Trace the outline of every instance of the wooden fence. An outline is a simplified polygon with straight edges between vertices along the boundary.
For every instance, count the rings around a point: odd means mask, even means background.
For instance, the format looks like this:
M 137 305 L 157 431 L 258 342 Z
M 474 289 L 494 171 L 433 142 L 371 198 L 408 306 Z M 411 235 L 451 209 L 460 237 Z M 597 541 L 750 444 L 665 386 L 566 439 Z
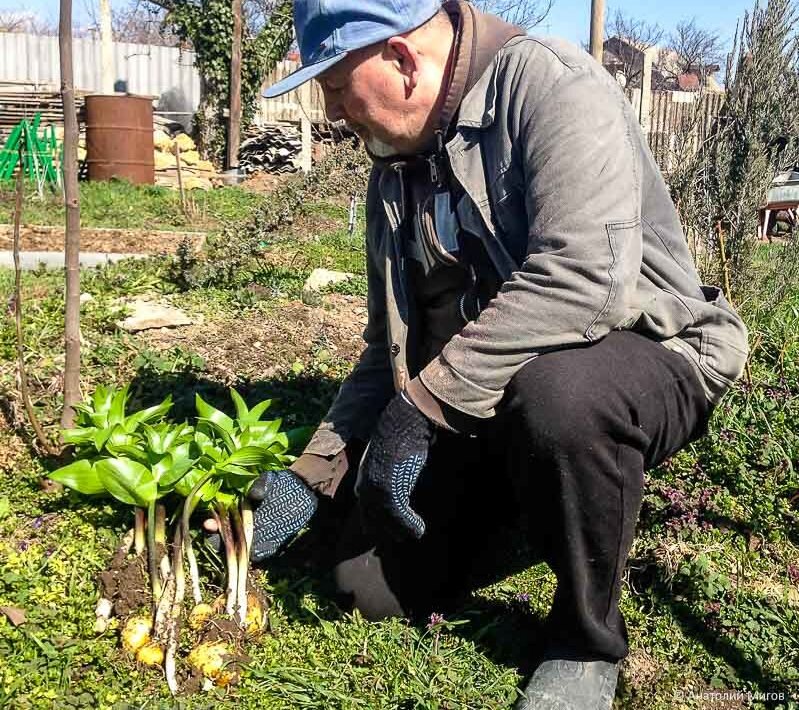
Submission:
M 310 81 L 295 90 L 276 98 L 268 99 L 261 97 L 255 119 L 258 124 L 265 124 L 284 121 L 298 123 L 305 119 L 314 124 L 325 122 L 324 105 L 321 88 L 316 81 Z M 278 64 L 274 70 L 264 80 L 263 87 L 267 88 L 300 67 L 298 63 L 290 60 L 284 60 Z
M 651 92 L 648 100 L 642 100 L 640 88 L 626 93 L 638 115 L 652 151 L 659 165 L 664 171 L 669 172 L 674 162 L 696 151 L 709 134 L 724 102 L 725 94 L 716 92 L 708 92 L 701 95 L 695 92 L 657 91 Z

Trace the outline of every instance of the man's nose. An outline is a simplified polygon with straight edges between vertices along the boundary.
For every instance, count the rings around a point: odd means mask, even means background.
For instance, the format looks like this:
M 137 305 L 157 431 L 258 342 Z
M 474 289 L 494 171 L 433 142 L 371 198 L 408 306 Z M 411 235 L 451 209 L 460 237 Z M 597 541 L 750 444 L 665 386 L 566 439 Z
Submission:
M 325 113 L 328 121 L 333 122 L 346 119 L 347 117 L 342 102 L 335 95 L 335 93 L 328 90 L 322 84 L 325 108 Z

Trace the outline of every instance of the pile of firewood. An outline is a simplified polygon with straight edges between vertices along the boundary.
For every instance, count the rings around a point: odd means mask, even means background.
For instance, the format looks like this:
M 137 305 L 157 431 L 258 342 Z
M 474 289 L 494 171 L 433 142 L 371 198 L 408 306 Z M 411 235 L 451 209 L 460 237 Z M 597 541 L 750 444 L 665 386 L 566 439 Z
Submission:
M 291 126 L 278 124 L 263 126 L 251 129 L 249 136 L 241 143 L 238 156 L 240 170 L 247 174 L 263 171 L 273 173 L 296 172 L 300 167 L 299 163 L 302 145 L 301 137 L 298 130 Z
M 176 189 L 181 181 L 184 189 L 211 189 L 219 177 L 212 163 L 201 158 L 191 137 L 184 133 L 177 133 L 173 138 L 164 128 L 155 128 L 153 137 L 154 149 L 155 183 Z M 180 175 L 177 173 L 180 166 Z

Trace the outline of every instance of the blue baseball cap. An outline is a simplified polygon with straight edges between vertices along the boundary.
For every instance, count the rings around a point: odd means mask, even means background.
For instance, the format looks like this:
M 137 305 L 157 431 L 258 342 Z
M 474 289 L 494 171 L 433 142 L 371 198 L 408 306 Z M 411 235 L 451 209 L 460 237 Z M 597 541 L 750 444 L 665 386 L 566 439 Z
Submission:
M 274 98 L 294 89 L 317 76 L 347 56 L 350 52 L 415 29 L 431 19 L 441 7 L 441 0 L 294 0 L 294 23 L 302 61 L 302 67 L 267 89 L 263 94 L 267 98 Z

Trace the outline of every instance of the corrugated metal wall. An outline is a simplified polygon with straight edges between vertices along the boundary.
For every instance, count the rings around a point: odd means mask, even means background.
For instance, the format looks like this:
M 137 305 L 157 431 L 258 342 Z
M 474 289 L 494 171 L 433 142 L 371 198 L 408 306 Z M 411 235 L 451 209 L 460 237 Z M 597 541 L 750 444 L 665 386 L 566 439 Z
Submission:
M 113 46 L 114 66 L 114 80 L 126 81 L 129 93 L 162 97 L 168 93 L 176 110 L 194 112 L 200 99 L 200 78 L 193 64 L 193 53 L 178 48 L 115 42 Z M 0 81 L 16 84 L 30 83 L 40 87 L 58 88 L 60 80 L 58 42 L 56 37 L 38 36 L 14 33 L 0 33 Z M 73 45 L 75 88 L 82 91 L 95 92 L 101 89 L 100 41 L 91 39 L 75 39 Z

